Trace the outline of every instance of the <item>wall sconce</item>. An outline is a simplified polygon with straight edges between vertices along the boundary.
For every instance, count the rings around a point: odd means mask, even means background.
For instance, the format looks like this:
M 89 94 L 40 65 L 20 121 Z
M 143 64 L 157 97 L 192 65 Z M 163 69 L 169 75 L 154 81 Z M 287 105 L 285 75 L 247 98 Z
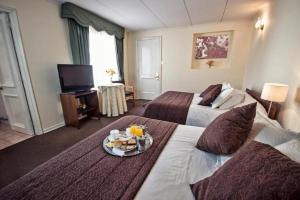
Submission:
M 264 28 L 264 23 L 262 19 L 262 18 L 259 17 L 257 20 L 257 22 L 255 24 L 255 28 L 261 30 L 265 29 Z

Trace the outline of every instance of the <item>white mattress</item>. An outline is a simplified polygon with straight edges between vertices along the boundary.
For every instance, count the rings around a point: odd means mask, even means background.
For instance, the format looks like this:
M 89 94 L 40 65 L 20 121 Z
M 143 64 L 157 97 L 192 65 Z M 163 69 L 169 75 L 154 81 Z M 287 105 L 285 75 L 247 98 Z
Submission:
M 220 157 L 197 149 L 194 147 L 205 128 L 182 125 L 178 125 L 176 129 L 158 159 L 135 198 L 136 199 L 150 200 L 161 199 L 166 199 L 179 200 L 186 199 L 184 200 L 194 199 L 194 198 L 189 185 L 205 178 L 209 176 L 221 166 Z

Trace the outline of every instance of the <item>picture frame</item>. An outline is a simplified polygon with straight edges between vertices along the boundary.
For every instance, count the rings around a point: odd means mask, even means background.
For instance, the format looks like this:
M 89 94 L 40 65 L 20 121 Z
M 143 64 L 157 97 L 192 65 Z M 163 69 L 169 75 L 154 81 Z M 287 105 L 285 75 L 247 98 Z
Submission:
M 212 32 L 202 33 L 193 33 L 192 56 L 191 67 L 192 69 L 209 68 L 221 68 L 228 67 L 230 58 L 232 38 L 233 36 L 233 30 L 227 31 Z

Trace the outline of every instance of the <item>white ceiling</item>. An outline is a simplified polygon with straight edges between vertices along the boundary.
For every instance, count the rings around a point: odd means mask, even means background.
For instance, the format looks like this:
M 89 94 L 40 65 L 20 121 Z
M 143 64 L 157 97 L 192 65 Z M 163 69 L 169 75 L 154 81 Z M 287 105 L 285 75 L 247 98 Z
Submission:
M 71 2 L 95 13 L 132 31 L 159 28 L 163 28 L 192 25 L 204 23 L 237 20 L 244 20 L 251 19 L 258 12 L 260 8 L 271 0 L 58 0 L 61 2 Z

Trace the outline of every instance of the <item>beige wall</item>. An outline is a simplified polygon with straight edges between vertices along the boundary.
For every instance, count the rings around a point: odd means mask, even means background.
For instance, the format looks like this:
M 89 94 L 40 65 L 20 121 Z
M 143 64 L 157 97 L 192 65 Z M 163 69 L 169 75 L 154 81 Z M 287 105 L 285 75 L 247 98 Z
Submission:
M 244 86 L 260 91 L 265 82 L 269 82 L 284 83 L 289 85 L 289 91 L 288 98 L 280 114 L 279 120 L 285 128 L 300 131 L 300 104 L 296 101 L 297 89 L 300 93 L 300 47 L 299 43 L 300 29 L 299 21 L 300 17 L 300 0 L 274 0 L 271 4 L 262 9 L 260 16 L 261 16 L 265 22 L 265 27 L 263 31 L 254 30 L 254 33 L 249 62 L 247 66 L 246 75 Z
M 136 62 L 135 52 L 136 40 L 139 38 L 153 36 L 162 36 L 162 58 L 163 62 L 162 71 L 162 91 L 175 90 L 195 92 L 199 92 L 206 88 L 209 84 L 216 83 L 220 83 L 224 81 L 229 81 L 235 88 L 242 88 L 245 67 L 248 55 L 251 37 L 252 28 L 250 26 L 250 22 L 230 22 L 226 23 L 220 23 L 197 25 L 193 26 L 164 29 L 146 31 L 132 32 L 128 33 L 128 77 L 129 83 L 135 85 L 136 67 L 135 60 Z M 223 68 L 208 69 L 206 66 L 202 69 L 191 69 L 192 45 L 193 33 L 201 33 L 221 31 L 226 31 L 228 30 L 233 30 L 233 38 L 231 51 L 230 62 L 228 66 Z
M 60 11 L 58 3 L 53 0 L 0 0 L 0 6 L 4 6 L 16 9 L 27 62 L 30 74 L 34 92 L 42 124 L 43 130 L 48 130 L 62 124 L 64 122 L 59 98 L 60 88 L 56 65 L 59 63 L 71 63 L 71 54 L 70 50 L 66 24 L 60 17 Z

